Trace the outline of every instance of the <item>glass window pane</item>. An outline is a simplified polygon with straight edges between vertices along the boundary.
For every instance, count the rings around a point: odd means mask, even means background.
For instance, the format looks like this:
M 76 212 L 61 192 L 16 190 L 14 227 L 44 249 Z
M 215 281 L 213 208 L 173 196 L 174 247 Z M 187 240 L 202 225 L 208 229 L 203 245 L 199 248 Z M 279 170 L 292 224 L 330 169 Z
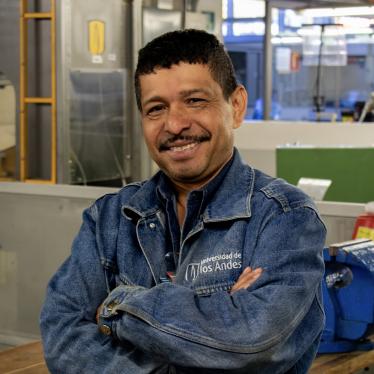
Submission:
M 234 0 L 233 4 L 233 8 L 234 18 L 261 18 L 265 16 L 265 1 L 263 0 Z

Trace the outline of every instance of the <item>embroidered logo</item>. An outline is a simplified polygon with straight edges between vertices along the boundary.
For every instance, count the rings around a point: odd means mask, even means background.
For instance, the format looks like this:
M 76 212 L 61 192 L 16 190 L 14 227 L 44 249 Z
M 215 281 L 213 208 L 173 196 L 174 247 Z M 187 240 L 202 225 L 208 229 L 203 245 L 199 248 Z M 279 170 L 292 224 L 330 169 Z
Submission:
M 203 259 L 199 262 L 193 263 L 188 264 L 186 269 L 185 276 L 185 281 L 193 281 L 198 278 L 201 274 L 205 274 L 222 271 L 234 269 L 240 269 L 242 266 L 241 253 L 237 252 L 231 252 L 213 256 L 211 256 Z
M 197 278 L 199 274 L 200 270 L 200 263 L 190 263 L 187 267 L 185 277 L 186 280 L 193 280 Z

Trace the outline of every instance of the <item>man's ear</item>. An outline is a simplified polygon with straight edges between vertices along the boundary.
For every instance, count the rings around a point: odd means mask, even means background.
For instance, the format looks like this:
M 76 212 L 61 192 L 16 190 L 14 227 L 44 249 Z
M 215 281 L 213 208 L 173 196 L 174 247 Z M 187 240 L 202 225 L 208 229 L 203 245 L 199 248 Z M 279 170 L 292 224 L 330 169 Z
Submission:
M 230 98 L 231 103 L 233 110 L 233 121 L 234 119 L 233 128 L 235 129 L 241 126 L 242 123 L 244 119 L 247 109 L 247 103 L 248 97 L 247 92 L 244 86 L 242 85 L 237 85 L 239 86 L 235 89 Z

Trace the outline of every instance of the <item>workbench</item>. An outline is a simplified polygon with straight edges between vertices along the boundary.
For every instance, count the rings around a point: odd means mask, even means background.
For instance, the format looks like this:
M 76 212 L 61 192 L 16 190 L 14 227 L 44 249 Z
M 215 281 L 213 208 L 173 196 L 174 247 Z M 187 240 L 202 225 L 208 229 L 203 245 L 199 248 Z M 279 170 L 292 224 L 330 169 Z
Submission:
M 374 350 L 369 351 L 358 351 L 346 353 L 324 354 L 317 357 L 314 362 L 311 369 L 310 368 L 309 374 L 352 374 L 356 372 L 365 368 L 374 367 Z
M 40 342 L 36 342 L 23 345 L 0 352 L 0 374 L 48 374 L 48 370 L 44 362 L 42 346 Z M 357 352 L 333 354 L 325 354 L 317 357 L 313 364 L 309 374 L 352 374 L 367 367 L 374 367 L 374 350 L 364 352 Z
M 8 349 L 0 352 L 0 374 L 48 374 L 49 372 L 46 366 L 43 355 L 43 351 L 41 342 L 39 341 Z

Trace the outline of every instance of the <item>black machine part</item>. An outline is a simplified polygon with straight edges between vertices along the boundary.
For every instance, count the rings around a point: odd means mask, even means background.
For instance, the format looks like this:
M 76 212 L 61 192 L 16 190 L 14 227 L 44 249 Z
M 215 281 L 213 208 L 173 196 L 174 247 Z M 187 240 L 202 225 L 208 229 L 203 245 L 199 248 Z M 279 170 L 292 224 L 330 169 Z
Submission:
M 338 263 L 330 263 L 326 269 L 326 274 L 325 279 L 327 288 L 335 288 L 339 289 L 348 286 L 352 282 L 353 278 L 353 274 L 350 268 L 345 265 Z

